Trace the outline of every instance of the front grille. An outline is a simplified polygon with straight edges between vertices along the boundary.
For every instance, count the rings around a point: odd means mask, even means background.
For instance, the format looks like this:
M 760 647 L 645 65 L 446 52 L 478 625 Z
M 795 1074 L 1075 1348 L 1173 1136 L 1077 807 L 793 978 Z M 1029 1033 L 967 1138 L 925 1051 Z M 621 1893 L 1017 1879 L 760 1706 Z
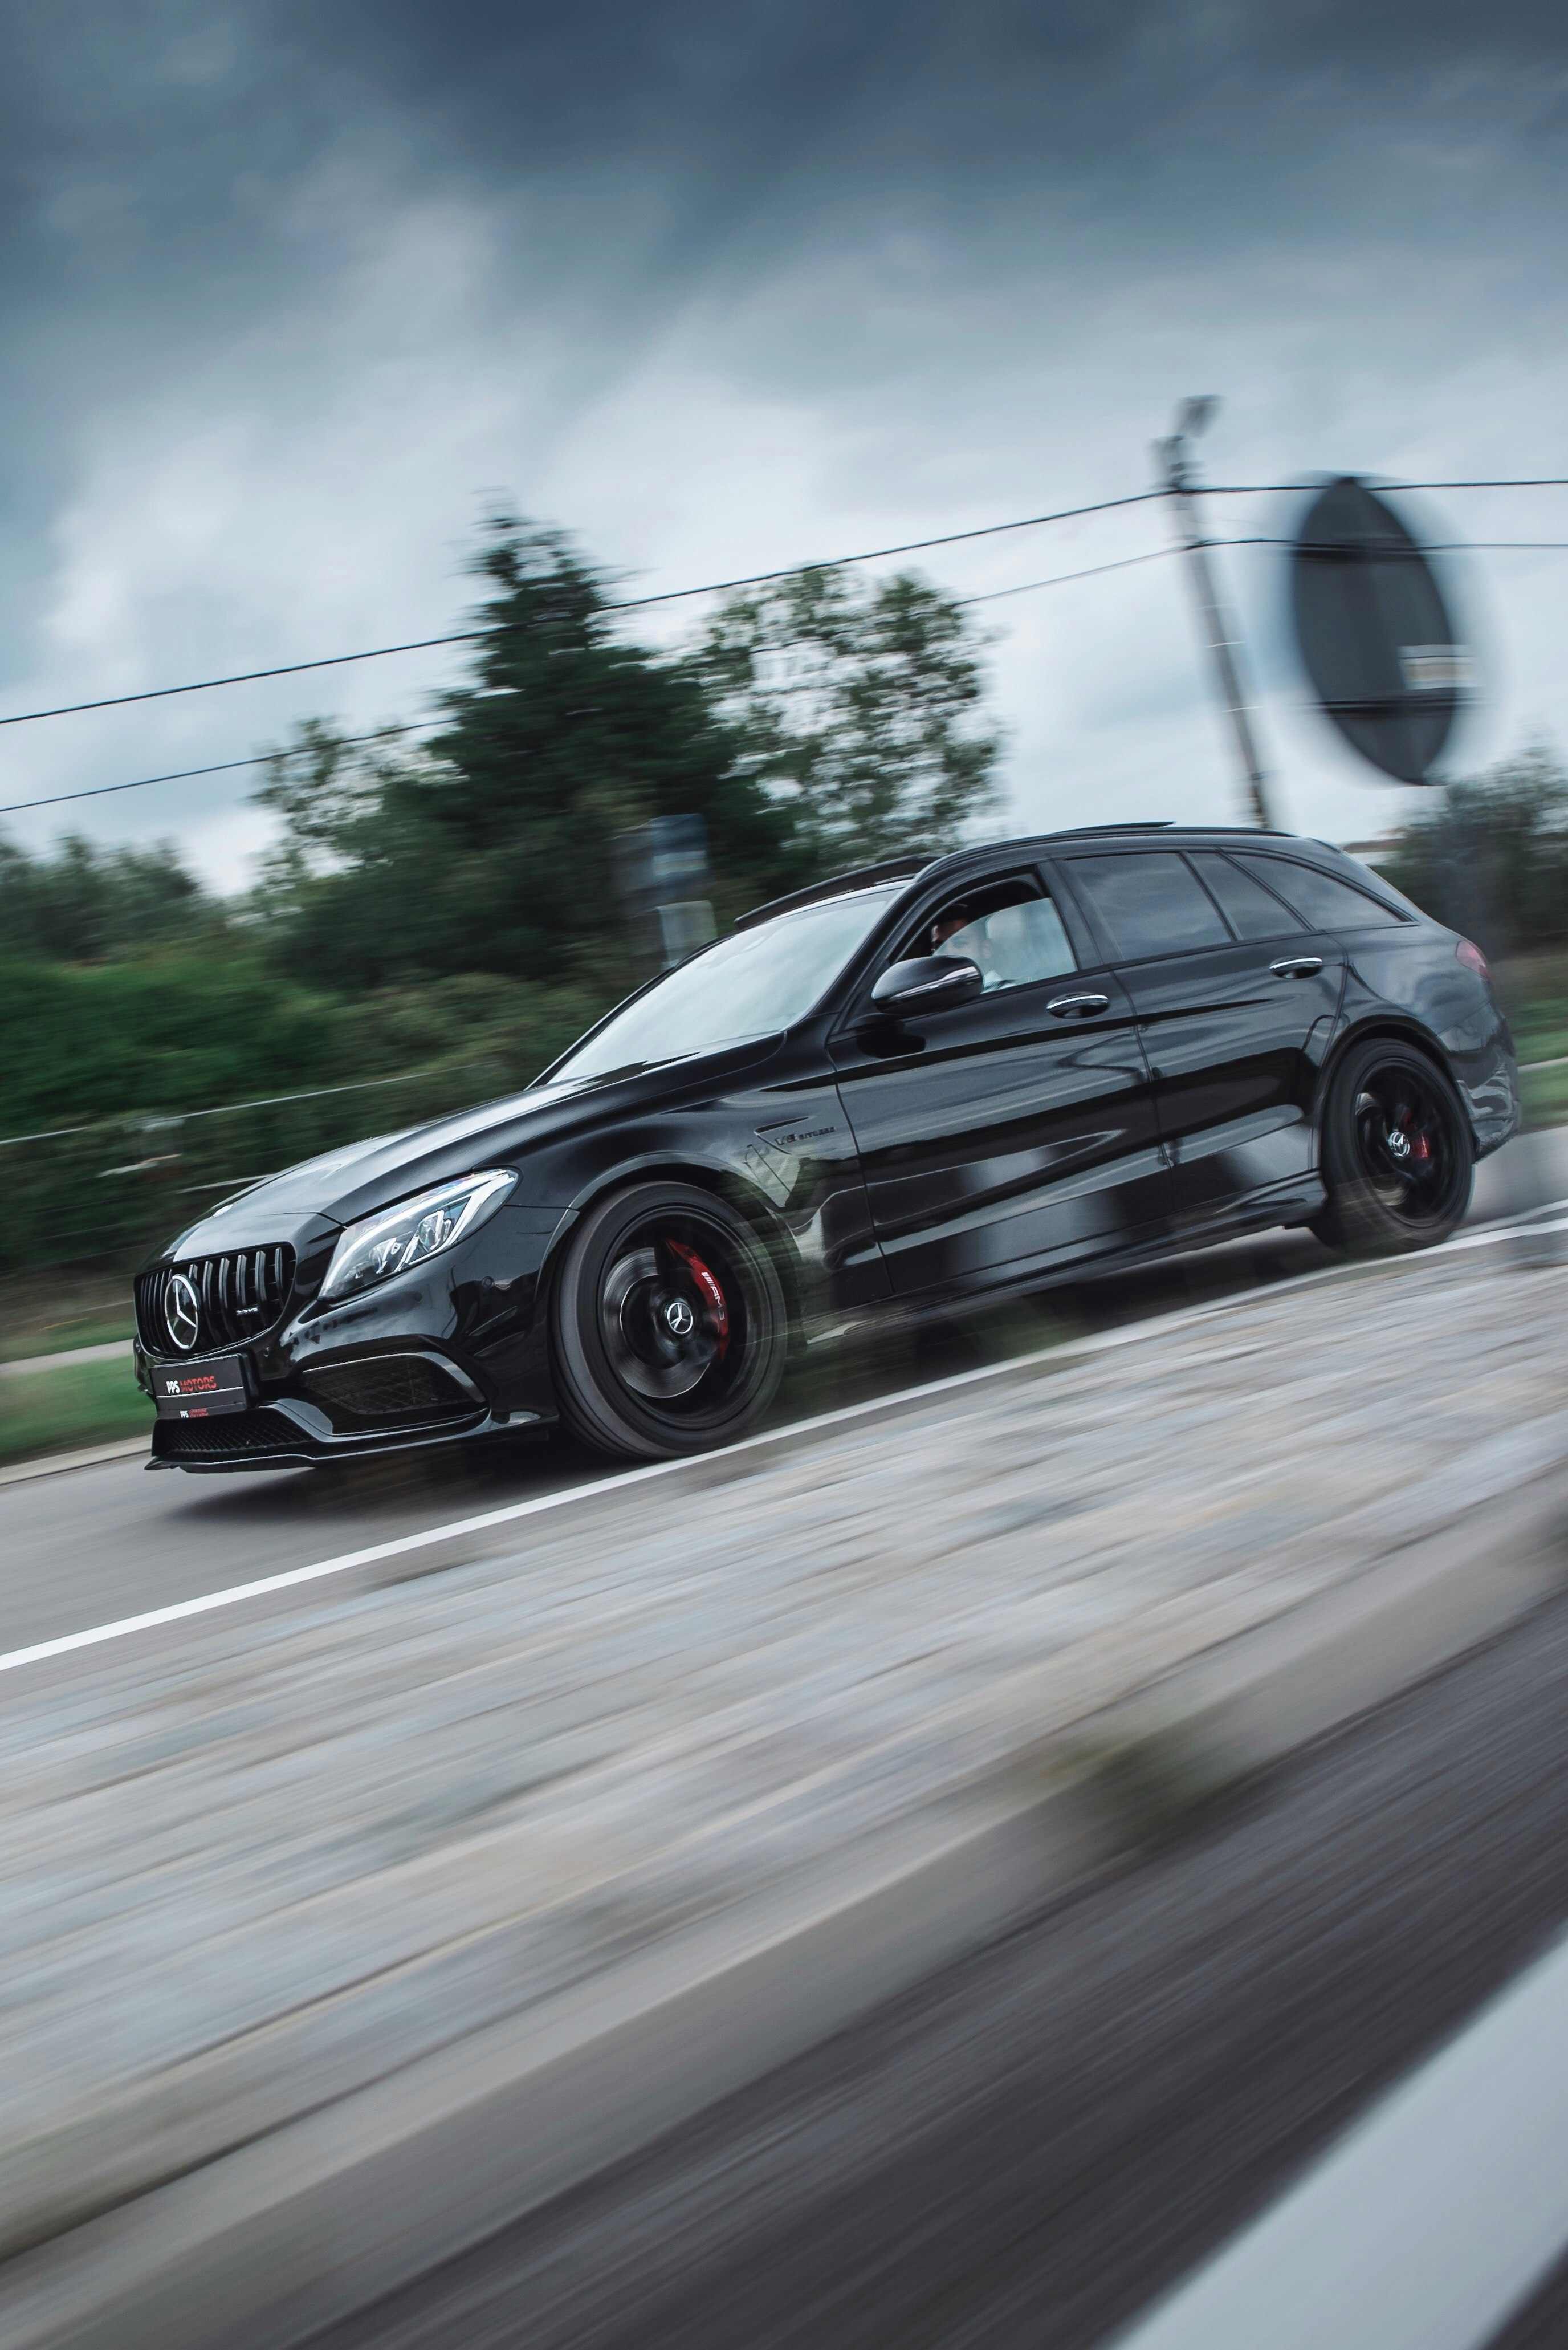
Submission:
M 158 1419 L 153 1426 L 152 1454 L 155 1459 L 167 1460 L 308 1452 L 313 1449 L 297 1426 L 284 1414 L 263 1408 L 213 1416 L 204 1419 Z
M 436 1363 L 422 1356 L 409 1354 L 365 1357 L 353 1362 L 313 1369 L 303 1375 L 309 1392 L 331 1407 L 361 1419 L 407 1419 L 411 1418 L 454 1417 L 474 1412 L 481 1405 Z
M 135 1285 L 136 1317 L 143 1345 L 157 1355 L 211 1352 L 256 1338 L 275 1326 L 283 1314 L 295 1276 L 295 1251 L 286 1244 L 275 1244 L 162 1264 L 139 1276 Z M 200 1302 L 200 1329 L 192 1345 L 177 1348 L 165 1318 L 164 1305 L 169 1282 L 177 1272 L 189 1279 Z

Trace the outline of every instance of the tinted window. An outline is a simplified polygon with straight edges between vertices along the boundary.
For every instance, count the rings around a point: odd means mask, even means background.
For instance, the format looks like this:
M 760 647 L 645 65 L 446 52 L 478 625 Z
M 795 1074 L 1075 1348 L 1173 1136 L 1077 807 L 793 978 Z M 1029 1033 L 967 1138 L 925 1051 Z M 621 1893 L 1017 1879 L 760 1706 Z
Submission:
M 1073 881 L 1117 960 L 1131 960 L 1230 943 L 1230 936 L 1211 899 L 1180 856 L 1164 851 L 1071 860 Z
M 1193 852 L 1190 860 L 1241 941 L 1263 940 L 1289 934 L 1303 927 L 1297 918 L 1277 898 L 1224 856 L 1214 852 Z
M 584 1078 L 713 1049 L 722 1045 L 784 1028 L 805 1015 L 820 999 L 899 894 L 899 884 L 859 891 L 787 913 L 722 940 L 677 968 L 631 1002 L 555 1069 L 556 1079 Z
M 970 958 L 980 966 L 987 993 L 1057 977 L 1075 970 L 1075 961 L 1058 912 L 1048 898 L 1035 897 L 1026 901 L 1005 906 L 947 932 L 936 951 L 947 955 Z
M 1353 885 L 1307 865 L 1260 857 L 1241 860 L 1256 874 L 1288 900 L 1311 926 L 1331 931 L 1393 924 L 1402 919 L 1387 907 Z

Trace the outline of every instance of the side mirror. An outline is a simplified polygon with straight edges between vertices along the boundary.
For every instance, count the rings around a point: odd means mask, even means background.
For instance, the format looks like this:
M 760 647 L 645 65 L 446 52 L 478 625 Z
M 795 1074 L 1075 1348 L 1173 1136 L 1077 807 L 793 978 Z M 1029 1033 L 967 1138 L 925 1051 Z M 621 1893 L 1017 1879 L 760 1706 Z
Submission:
M 966 958 L 934 955 L 904 960 L 891 966 L 877 980 L 872 991 L 872 1003 L 879 1013 L 896 1015 L 937 1011 L 972 1000 L 983 991 L 983 978 L 978 964 Z

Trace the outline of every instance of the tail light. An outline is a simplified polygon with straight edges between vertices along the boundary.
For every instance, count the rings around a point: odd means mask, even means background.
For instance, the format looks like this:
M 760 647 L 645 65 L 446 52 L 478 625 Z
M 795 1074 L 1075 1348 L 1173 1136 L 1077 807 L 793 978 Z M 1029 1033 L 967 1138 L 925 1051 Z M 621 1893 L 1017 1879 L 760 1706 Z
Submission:
M 1456 948 L 1456 958 L 1460 964 L 1476 974 L 1484 982 L 1490 983 L 1490 968 L 1480 948 L 1467 939 L 1461 939 Z

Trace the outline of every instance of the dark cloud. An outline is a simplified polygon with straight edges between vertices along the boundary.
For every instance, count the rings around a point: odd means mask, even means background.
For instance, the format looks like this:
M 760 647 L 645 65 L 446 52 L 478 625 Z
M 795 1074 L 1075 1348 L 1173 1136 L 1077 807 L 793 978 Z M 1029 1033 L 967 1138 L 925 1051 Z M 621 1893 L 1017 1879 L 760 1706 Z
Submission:
M 1249 309 L 1258 350 L 1290 376 L 1278 399 L 1323 422 L 1338 395 L 1302 360 L 1305 309 L 1359 361 L 1412 325 L 1387 288 L 1428 286 L 1434 318 L 1458 286 L 1467 334 L 1528 340 L 1555 299 L 1568 97 L 1568 14 L 1556 0 L 5 0 L 0 14 L 0 296 L 8 327 L 0 411 L 0 675 L 10 701 L 38 667 L 62 522 L 83 480 L 127 451 L 172 452 L 243 406 L 253 439 L 258 413 L 336 494 L 343 450 L 313 420 L 348 383 L 385 405 L 434 295 L 427 273 L 462 266 L 466 348 L 534 361 L 547 382 L 504 485 L 528 502 L 549 419 L 586 412 L 693 305 L 710 306 L 727 374 L 780 397 L 884 406 L 906 441 L 961 426 L 979 446 L 1021 384 L 1072 373 L 1085 414 L 1132 377 L 1154 426 L 1170 396 L 1183 310 L 1215 331 Z M 193 587 L 161 667 L 238 652 Z M 410 228 L 446 207 L 481 224 L 465 254 Z M 455 544 L 488 480 L 453 476 L 449 536 Z M 1415 402 L 1438 349 L 1437 331 L 1403 359 Z M 444 429 L 410 393 L 410 439 Z M 242 484 L 235 528 L 254 527 Z
M 166 361 L 234 331 L 274 286 L 311 271 L 312 235 L 287 199 L 336 172 L 334 210 L 319 223 L 315 265 L 364 222 L 421 192 L 468 190 L 519 203 L 514 252 L 518 277 L 546 284 L 591 272 L 608 317 L 622 317 L 629 289 L 675 291 L 689 275 L 852 234 L 858 217 L 888 212 L 938 225 L 1035 199 L 1037 234 L 1095 216 L 1155 237 L 1290 211 L 1316 160 L 1334 151 L 1340 189 L 1375 191 L 1393 149 L 1425 130 L 1486 143 L 1563 106 L 1568 14 L 1558 5 L 1311 0 L 741 0 L 521 6 L 492 0 L 266 0 L 229 7 L 218 0 L 58 0 L 47 10 L 10 0 L 0 73 L 0 277 L 16 319 L 68 321 L 79 364 L 137 363 L 149 345 Z M 21 385 L 35 395 L 66 348 L 47 336 Z
M 1335 120 L 1381 118 L 1391 134 L 1426 116 L 1532 95 L 1547 104 L 1568 56 L 1568 12 L 1550 5 L 1351 5 L 1351 0 L 671 0 L 671 5 L 511 5 L 497 0 L 263 0 L 241 8 L 199 0 L 119 7 L 112 0 L 60 0 L 45 11 L 11 0 L 0 94 L 0 189 L 11 277 L 62 265 L 105 294 L 154 297 L 225 260 L 241 278 L 269 262 L 277 193 L 337 156 L 411 185 L 431 173 L 522 189 L 562 185 L 579 200 L 552 223 L 569 242 L 643 229 L 589 201 L 587 181 L 601 178 L 675 221 L 793 172 L 801 225 L 887 172 L 939 203 L 1021 176 L 1047 187 L 1096 161 L 1106 180 L 1204 127 L 1243 153 L 1260 130 L 1331 132 Z

